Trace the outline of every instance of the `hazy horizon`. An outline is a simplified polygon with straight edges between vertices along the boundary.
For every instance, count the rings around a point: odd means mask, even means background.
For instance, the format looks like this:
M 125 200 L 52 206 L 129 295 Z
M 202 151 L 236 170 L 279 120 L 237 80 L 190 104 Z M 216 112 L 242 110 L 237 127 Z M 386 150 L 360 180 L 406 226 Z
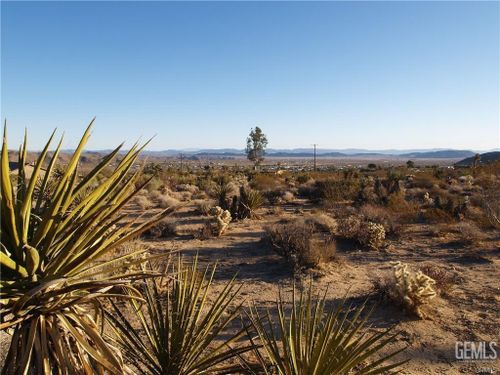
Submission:
M 7 2 L 1 1 L 1 26 L 1 118 L 7 119 L 10 147 L 18 146 L 22 139 L 24 127 L 28 128 L 30 150 L 40 149 L 55 126 L 66 133 L 64 148 L 74 148 L 85 127 L 94 115 L 97 119 L 88 148 L 92 150 L 110 149 L 125 140 L 128 146 L 141 137 L 145 140 L 156 134 L 148 150 L 242 148 L 251 127 L 260 126 L 269 138 L 269 148 L 279 149 L 310 148 L 314 142 L 322 149 L 420 149 L 491 150 L 500 147 L 500 4 L 496 2 L 98 2 Z

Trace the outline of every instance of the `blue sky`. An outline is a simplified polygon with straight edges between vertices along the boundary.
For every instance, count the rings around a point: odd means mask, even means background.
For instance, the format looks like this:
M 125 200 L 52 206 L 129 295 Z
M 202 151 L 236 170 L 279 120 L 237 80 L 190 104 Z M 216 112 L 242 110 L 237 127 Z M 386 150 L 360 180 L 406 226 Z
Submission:
M 96 115 L 98 120 L 89 147 L 96 149 L 110 148 L 123 140 L 132 141 L 157 134 L 149 149 L 243 147 L 250 128 L 258 124 L 268 136 L 270 148 L 308 147 L 317 142 L 320 148 L 448 148 L 487 149 L 500 147 L 500 76 L 499 51 L 500 47 L 499 2 L 103 2 L 2 2 L 1 27 L 1 115 L 8 120 L 11 146 L 19 144 L 24 127 L 28 127 L 31 148 L 39 148 L 55 126 L 66 132 L 65 147 L 73 147 L 86 124 Z

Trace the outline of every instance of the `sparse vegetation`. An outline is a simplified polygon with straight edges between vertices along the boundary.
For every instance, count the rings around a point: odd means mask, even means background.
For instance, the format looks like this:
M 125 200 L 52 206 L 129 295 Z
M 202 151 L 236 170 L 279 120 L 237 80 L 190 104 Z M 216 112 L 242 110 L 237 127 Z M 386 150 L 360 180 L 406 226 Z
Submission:
M 401 306 L 412 315 L 425 319 L 441 309 L 454 309 L 470 294 L 478 293 L 475 302 L 492 304 L 490 278 L 498 245 L 495 206 L 500 170 L 496 164 L 457 169 L 428 166 L 370 167 L 308 168 L 293 169 L 284 162 L 259 166 L 259 172 L 245 166 L 243 160 L 183 161 L 182 167 L 157 159 L 141 167 L 138 148 L 101 157 L 83 157 L 79 148 L 79 157 L 60 150 L 63 160 L 56 163 L 57 153 L 36 153 L 24 171 L 9 172 L 4 161 L 13 154 L 2 150 L 1 230 L 2 318 L 0 325 L 12 342 L 7 360 L 18 365 L 10 373 L 38 373 L 82 371 L 89 366 L 99 373 L 241 373 L 287 374 L 314 373 L 313 368 L 336 372 L 344 357 L 311 356 L 321 343 L 331 343 L 355 358 L 365 358 L 351 370 L 361 374 L 377 362 L 366 347 L 354 349 L 349 342 L 334 341 L 335 334 L 328 327 L 358 314 L 344 305 L 334 317 L 328 307 L 351 287 L 359 296 L 366 294 L 366 275 L 390 261 L 397 261 L 391 274 L 374 282 L 375 292 L 392 302 L 375 307 L 378 318 L 394 313 L 390 305 Z M 322 286 L 332 283 L 337 287 L 320 298 L 303 291 L 290 308 L 281 298 L 282 315 L 268 323 L 266 315 L 257 316 L 278 291 L 278 283 L 286 288 L 294 279 L 302 283 L 311 276 Z M 199 250 L 204 266 L 167 263 L 171 249 L 179 251 L 183 257 L 193 259 Z M 243 296 L 253 304 L 249 322 L 243 315 L 243 327 L 235 323 Z M 241 287 L 230 281 L 231 296 L 219 308 L 212 307 L 226 287 L 233 270 Z M 325 335 L 305 336 L 311 329 L 306 313 L 319 314 L 315 323 Z M 208 320 L 215 324 L 198 342 L 194 336 Z M 472 314 L 473 305 L 461 306 L 476 325 L 488 326 Z M 217 260 L 223 270 L 216 275 L 204 268 Z M 402 322 L 414 340 L 422 340 L 421 332 Z M 354 337 L 359 337 L 373 330 L 360 325 Z M 350 322 L 371 321 L 364 313 Z M 273 340 L 272 331 L 288 341 Z M 190 341 L 176 340 L 182 332 Z M 175 208 L 172 218 L 164 216 Z M 462 282 L 478 278 L 478 283 Z M 98 319 L 105 312 L 108 320 Z

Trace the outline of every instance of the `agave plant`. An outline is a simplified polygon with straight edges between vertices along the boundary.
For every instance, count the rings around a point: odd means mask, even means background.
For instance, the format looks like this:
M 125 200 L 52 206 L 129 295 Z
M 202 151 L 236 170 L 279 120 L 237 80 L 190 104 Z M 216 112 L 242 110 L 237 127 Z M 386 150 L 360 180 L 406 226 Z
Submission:
M 54 133 L 38 156 L 30 178 L 26 174 L 27 143 L 26 136 L 19 150 L 17 180 L 12 184 L 9 163 L 6 126 L 4 130 L 1 154 L 0 229 L 0 310 L 1 316 L 0 329 L 5 330 L 12 335 L 8 354 L 2 374 L 67 374 L 122 373 L 122 361 L 118 352 L 101 338 L 98 318 L 100 313 L 99 298 L 113 294 L 113 287 L 140 275 L 112 273 L 143 250 L 116 258 L 110 253 L 123 243 L 136 236 L 166 215 L 166 210 L 151 220 L 135 226 L 134 222 L 125 222 L 121 209 L 139 191 L 133 187 L 140 170 L 131 171 L 142 148 L 136 144 L 121 157 L 112 173 L 84 197 L 81 195 L 116 157 L 120 150 L 121 145 L 104 157 L 100 163 L 86 175 L 80 176 L 78 172 L 79 159 L 91 132 L 92 120 L 62 175 L 54 175 L 63 138 L 49 158 L 48 152 Z M 127 298 L 135 298 L 129 294 Z
M 159 375 L 231 374 L 238 370 L 241 366 L 223 364 L 228 360 L 237 358 L 243 353 L 253 349 L 252 345 L 231 346 L 246 332 L 244 328 L 224 339 L 219 338 L 226 328 L 238 315 L 241 305 L 234 306 L 234 300 L 241 287 L 235 285 L 234 279 L 227 283 L 211 302 L 208 300 L 216 267 L 206 268 L 203 273 L 198 271 L 196 258 L 191 265 L 185 265 L 179 257 L 178 270 L 170 272 L 177 276 L 169 279 L 146 279 L 143 291 L 145 301 L 144 305 L 134 299 L 130 300 L 132 318 L 127 318 L 114 302 L 114 311 L 106 314 L 114 331 L 112 339 L 135 369 L 135 374 Z M 133 321 L 138 321 L 140 325 L 134 326 Z M 167 293 L 160 293 L 165 288 Z M 218 337 L 220 342 L 214 342 Z
M 275 313 L 278 321 L 274 321 L 270 311 L 264 314 L 260 313 L 254 305 L 248 313 L 259 342 L 263 345 L 263 353 L 256 351 L 256 355 L 265 374 L 294 375 L 324 375 L 347 374 L 354 370 L 356 374 L 385 374 L 405 362 L 386 364 L 388 360 L 404 349 L 397 350 L 389 354 L 379 354 L 397 335 L 391 332 L 392 328 L 368 336 L 362 332 L 369 316 L 361 317 L 364 306 L 356 309 L 344 308 L 345 302 L 330 310 L 326 308 L 326 294 L 319 298 L 313 299 L 311 285 L 307 291 L 297 294 L 294 287 L 291 306 L 287 306 L 281 293 L 276 303 Z M 366 362 L 373 358 L 377 358 L 370 363 Z M 255 340 L 250 336 L 251 342 Z

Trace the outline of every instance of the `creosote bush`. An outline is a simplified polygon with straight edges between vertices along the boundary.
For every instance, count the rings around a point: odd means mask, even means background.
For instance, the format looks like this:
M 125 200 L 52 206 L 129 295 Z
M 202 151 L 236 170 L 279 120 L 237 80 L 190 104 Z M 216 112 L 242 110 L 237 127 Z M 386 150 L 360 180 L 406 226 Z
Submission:
M 317 231 L 313 223 L 298 219 L 294 221 L 276 224 L 265 228 L 273 248 L 276 252 L 284 257 L 292 266 L 294 273 L 298 274 L 308 268 L 314 268 L 331 260 L 336 250 L 335 240 L 332 236 Z

